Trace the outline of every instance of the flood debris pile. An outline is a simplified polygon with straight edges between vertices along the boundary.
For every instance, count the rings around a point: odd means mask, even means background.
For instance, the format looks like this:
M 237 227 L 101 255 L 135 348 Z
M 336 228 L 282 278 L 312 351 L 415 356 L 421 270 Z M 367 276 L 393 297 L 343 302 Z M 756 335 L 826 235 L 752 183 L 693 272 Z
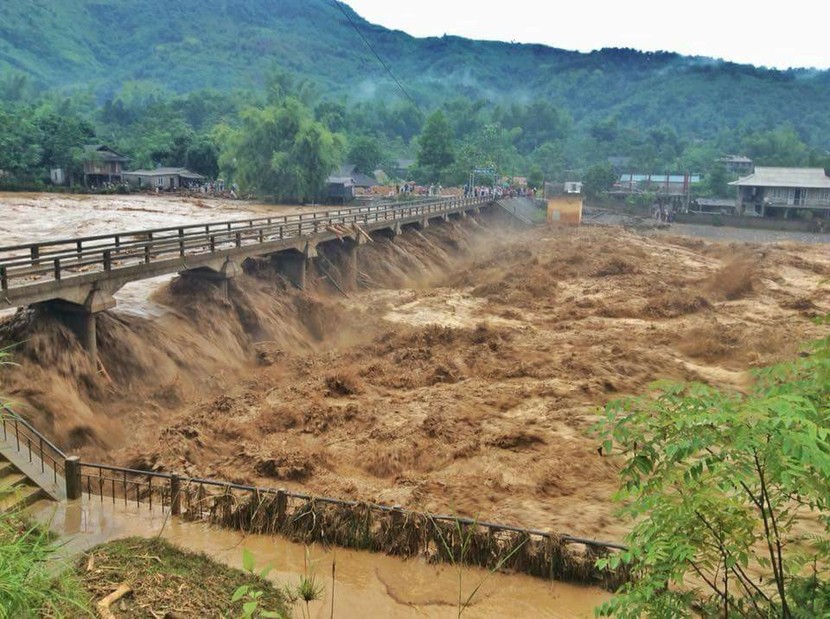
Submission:
M 605 540 L 620 540 L 625 533 L 609 500 L 617 484 L 617 457 L 599 453 L 592 433 L 598 407 L 619 396 L 640 393 L 656 379 L 699 380 L 721 387 L 744 389 L 750 379 L 747 370 L 796 354 L 799 343 L 821 335 L 811 318 L 830 309 L 827 289 L 819 284 L 830 275 L 830 258 L 821 246 L 721 244 L 668 236 L 650 236 L 608 228 L 541 230 L 511 235 L 484 217 L 405 231 L 393 240 L 381 237 L 360 247 L 360 291 L 343 294 L 319 273 L 311 277 L 309 290 L 299 293 L 265 260 L 248 264 L 225 298 L 215 286 L 179 280 L 156 297 L 170 312 L 155 321 L 113 314 L 102 321 L 101 369 L 83 365 L 75 341 L 47 318 L 14 331 L 0 327 L 3 339 L 25 340 L 16 358 L 22 367 L 6 372 L 7 391 L 31 407 L 23 412 L 62 446 L 70 442 L 83 457 L 132 467 L 404 507 L 426 513 L 446 513 Z
M 193 520 L 206 519 L 213 524 L 256 534 L 278 534 L 302 544 L 320 543 L 324 545 L 374 551 L 407 558 L 422 555 L 432 562 L 466 565 L 517 572 L 554 580 L 596 585 L 613 591 L 629 577 L 625 569 L 597 570 L 595 560 L 608 554 L 609 549 L 571 544 L 558 535 L 543 536 L 495 528 L 475 521 L 461 522 L 423 513 L 384 508 L 369 504 L 291 497 L 283 493 L 267 492 L 248 493 L 247 497 L 230 488 L 220 493 L 206 493 L 201 485 L 195 484 L 182 487 L 181 496 L 183 517 Z

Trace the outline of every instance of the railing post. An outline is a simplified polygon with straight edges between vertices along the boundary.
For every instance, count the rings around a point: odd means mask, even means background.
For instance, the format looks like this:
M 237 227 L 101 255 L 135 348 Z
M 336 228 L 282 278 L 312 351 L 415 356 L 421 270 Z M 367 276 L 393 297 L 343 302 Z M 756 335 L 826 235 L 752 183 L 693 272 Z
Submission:
M 9 286 L 8 282 L 7 269 L 5 266 L 0 266 L 0 288 L 3 291 L 7 291 Z
M 170 479 L 171 515 L 174 516 L 179 516 L 181 513 L 181 479 L 179 475 L 173 472 Z
M 55 257 L 54 262 L 54 277 L 57 282 L 61 282 L 61 268 L 60 259 Z
M 35 246 L 31 248 L 31 259 L 34 266 L 39 266 L 40 263 L 39 258 L 39 246 Z
M 277 492 L 276 503 L 277 520 L 278 526 L 282 526 L 285 521 L 286 517 L 287 509 L 287 500 L 288 498 L 285 490 L 280 488 Z
M 184 229 L 179 227 L 178 232 L 179 242 L 180 258 L 185 256 L 184 233 Z
M 64 466 L 64 475 L 65 477 L 67 500 L 73 500 L 81 498 L 82 493 L 81 472 L 81 465 L 79 456 L 70 456 L 65 459 Z
M 103 263 L 105 271 L 110 271 L 112 266 L 111 253 L 110 249 L 103 252 Z

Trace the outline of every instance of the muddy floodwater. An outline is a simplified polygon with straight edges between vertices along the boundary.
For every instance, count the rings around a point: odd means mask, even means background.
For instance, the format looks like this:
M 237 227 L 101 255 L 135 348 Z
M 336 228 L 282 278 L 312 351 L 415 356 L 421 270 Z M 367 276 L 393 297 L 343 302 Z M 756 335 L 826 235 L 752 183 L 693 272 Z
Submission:
M 376 233 L 358 249 L 358 289 L 343 283 L 341 242 L 318 245 L 319 258 L 308 262 L 308 287 L 300 292 L 266 259 L 248 261 L 226 291 L 194 278 L 163 278 L 126 287 L 118 293 L 118 307 L 97 317 L 98 359 L 93 363 L 60 317 L 43 308 L 28 309 L 0 321 L 0 347 L 15 344 L 13 365 L 0 372 L 0 392 L 14 400 L 21 414 L 68 452 L 88 461 L 389 505 L 613 542 L 621 542 L 631 525 L 619 518 L 613 500 L 623 456 L 601 453 L 594 429 L 608 401 L 645 392 L 655 380 L 701 381 L 722 389 L 744 390 L 752 386 L 752 370 L 797 355 L 806 342 L 828 334 L 813 318 L 830 312 L 830 255 L 825 244 L 736 232 L 733 238 L 695 238 L 706 231 L 679 228 L 658 232 L 610 226 L 517 230 L 486 214 L 404 231 L 393 239 Z M 152 196 L 82 199 L 54 196 L 5 196 L 0 205 L 35 236 L 40 224 L 24 216 L 35 211 L 43 226 L 42 237 L 250 216 L 267 206 L 176 200 Z M 337 550 L 337 603 L 368 616 L 454 616 L 453 569 Z M 503 575 L 492 577 L 471 616 L 587 616 L 605 593 Z M 241 540 L 234 534 L 169 523 L 163 535 L 239 564 Z M 107 510 L 57 514 L 78 535 L 145 525 Z M 302 570 L 303 549 L 277 540 L 248 538 L 261 562 L 274 561 L 285 579 Z M 316 548 L 321 574 L 329 575 L 332 556 Z
M 273 565 L 269 578 L 278 584 L 293 583 L 307 570 L 325 585 L 325 598 L 312 605 L 312 618 L 330 617 L 333 591 L 336 617 L 351 618 L 380 617 L 399 618 L 422 617 L 457 617 L 459 572 L 450 566 L 429 564 L 421 560 L 401 560 L 378 554 L 295 544 L 280 538 L 257 535 L 248 535 L 168 518 L 158 510 L 99 501 L 95 498 L 57 506 L 45 502 L 32 510 L 38 519 L 47 523 L 66 545 L 64 552 L 71 557 L 103 542 L 130 536 L 154 537 L 158 535 L 188 550 L 203 552 L 233 567 L 242 569 L 242 549 L 247 548 L 254 554 L 258 569 Z M 461 590 L 465 599 L 480 582 L 484 584 L 463 616 L 476 618 L 519 617 L 579 618 L 593 616 L 593 608 L 611 597 L 608 593 L 598 589 L 545 581 L 522 575 L 491 574 L 481 569 L 464 568 L 461 574 Z M 332 587 L 332 563 L 336 566 L 335 581 Z

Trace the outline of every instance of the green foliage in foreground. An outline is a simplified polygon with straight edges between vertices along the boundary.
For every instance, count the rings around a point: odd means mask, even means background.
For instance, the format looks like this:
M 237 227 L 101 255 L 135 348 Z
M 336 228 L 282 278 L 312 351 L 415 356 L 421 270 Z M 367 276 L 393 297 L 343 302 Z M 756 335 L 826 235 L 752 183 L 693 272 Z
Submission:
M 71 572 L 59 570 L 60 560 L 56 558 L 58 547 L 46 531 L 37 526 L 30 526 L 8 513 L 0 513 L 0 619 L 17 619 L 41 616 L 92 616 L 87 610 L 88 600 L 77 579 Z
M 820 341 L 807 357 L 759 371 L 755 386 L 746 394 L 720 391 L 706 385 L 659 385 L 657 395 L 610 403 L 601 429 L 605 454 L 617 447 L 628 455 L 621 472 L 622 486 L 616 498 L 623 504 L 622 512 L 636 523 L 627 539 L 629 551 L 600 563 L 613 566 L 621 561 L 631 565 L 635 579 L 621 588 L 614 600 L 599 609 L 599 615 L 619 617 L 687 617 L 700 610 L 705 616 L 818 617 L 830 614 L 830 546 L 830 338 Z

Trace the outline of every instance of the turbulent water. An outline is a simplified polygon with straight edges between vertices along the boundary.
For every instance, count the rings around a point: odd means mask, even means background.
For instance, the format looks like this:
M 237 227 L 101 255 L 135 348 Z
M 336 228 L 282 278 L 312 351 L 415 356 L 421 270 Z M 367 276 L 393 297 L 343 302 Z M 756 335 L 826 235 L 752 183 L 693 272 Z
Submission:
M 800 342 L 824 333 L 810 318 L 830 309 L 830 297 L 821 282 L 830 276 L 830 257 L 821 247 L 791 244 L 726 244 L 666 235 L 651 237 L 614 228 L 587 228 L 512 233 L 485 216 L 406 232 L 393 240 L 379 236 L 359 248 L 360 291 L 343 293 L 336 241 L 321 250 L 326 257 L 310 271 L 308 291 L 298 292 L 264 260 L 248 261 L 227 296 L 211 283 L 177 278 L 122 291 L 123 306 L 98 318 L 100 365 L 94 366 L 61 321 L 43 310 L 20 312 L 0 324 L 0 341 L 20 344 L 14 354 L 19 366 L 3 370 L 0 391 L 19 401 L 19 410 L 59 444 L 85 457 L 125 465 L 392 504 L 617 541 L 627 529 L 616 517 L 610 498 L 617 484 L 617 461 L 599 456 L 591 433 L 600 405 L 621 395 L 641 393 L 655 379 L 702 380 L 723 387 L 746 388 L 749 369 L 795 353 Z

